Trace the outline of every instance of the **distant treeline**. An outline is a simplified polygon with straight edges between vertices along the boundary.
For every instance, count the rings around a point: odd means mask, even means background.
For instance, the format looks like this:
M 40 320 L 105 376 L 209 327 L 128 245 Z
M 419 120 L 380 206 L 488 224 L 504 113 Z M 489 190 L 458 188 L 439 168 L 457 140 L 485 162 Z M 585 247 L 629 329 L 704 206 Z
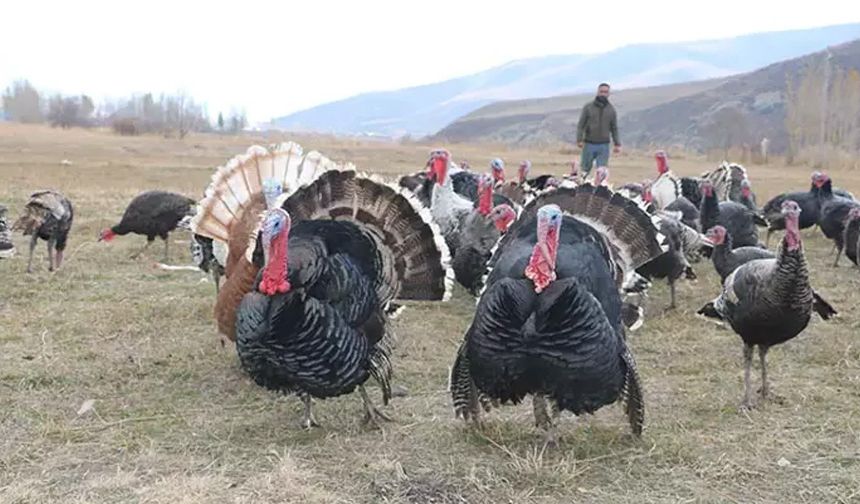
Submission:
M 169 95 L 162 94 L 157 97 L 151 93 L 96 104 L 89 95 L 60 95 L 46 96 L 25 80 L 15 82 L 3 91 L 0 117 L 10 121 L 25 123 L 49 123 L 55 127 L 67 128 L 76 127 L 108 127 L 123 135 L 160 134 L 169 137 L 184 138 L 189 132 L 209 132 L 213 131 L 236 132 L 243 130 L 247 125 L 247 120 L 244 112 L 233 112 L 225 119 L 223 114 L 219 112 L 216 124 L 211 124 L 205 104 L 198 103 L 184 93 Z

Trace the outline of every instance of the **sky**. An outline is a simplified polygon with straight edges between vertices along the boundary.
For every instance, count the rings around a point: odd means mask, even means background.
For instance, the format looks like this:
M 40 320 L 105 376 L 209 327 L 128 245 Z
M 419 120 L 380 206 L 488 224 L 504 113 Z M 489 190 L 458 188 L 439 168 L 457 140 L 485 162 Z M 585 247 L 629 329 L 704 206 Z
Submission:
M 127 96 L 133 93 L 184 91 L 207 104 L 210 115 L 245 109 L 251 121 L 261 121 L 362 92 L 393 89 L 439 81 L 475 72 L 516 59 L 552 54 L 599 53 L 628 44 L 713 39 L 752 33 L 860 22 L 860 2 L 820 0 L 796 8 L 785 1 L 722 0 L 708 3 L 668 0 L 595 2 L 447 0 L 424 1 L 363 0 L 353 1 L 316 0 L 207 2 L 149 0 L 141 1 L 4 1 L 0 23 L 0 86 L 4 87 L 14 79 L 27 78 L 38 88 L 53 92 L 86 93 L 98 99 Z

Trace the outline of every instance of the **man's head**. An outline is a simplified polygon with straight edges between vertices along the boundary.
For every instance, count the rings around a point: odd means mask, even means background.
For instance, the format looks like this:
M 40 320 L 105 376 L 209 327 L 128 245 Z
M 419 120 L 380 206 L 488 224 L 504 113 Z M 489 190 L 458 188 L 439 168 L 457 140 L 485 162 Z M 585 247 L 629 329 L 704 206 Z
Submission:
M 604 83 L 599 84 L 597 91 L 597 96 L 601 96 L 607 98 L 609 97 L 610 93 L 610 86 L 609 84 L 604 82 Z

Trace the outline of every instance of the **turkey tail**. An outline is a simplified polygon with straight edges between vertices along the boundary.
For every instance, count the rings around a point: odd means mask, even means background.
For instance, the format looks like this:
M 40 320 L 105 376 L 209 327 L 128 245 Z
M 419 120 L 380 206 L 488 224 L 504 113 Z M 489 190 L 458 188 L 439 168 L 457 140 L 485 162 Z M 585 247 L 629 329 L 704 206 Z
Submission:
M 313 184 L 301 188 L 281 205 L 290 215 L 294 222 L 312 219 L 351 221 L 366 231 L 375 241 L 381 262 L 376 285 L 380 300 L 384 303 L 392 299 L 407 300 L 448 300 L 453 282 L 453 273 L 450 269 L 450 255 L 444 240 L 427 209 L 406 188 L 387 184 L 377 179 L 358 174 L 352 169 L 326 171 Z
M 827 302 L 819 293 L 813 290 L 813 308 L 823 320 L 828 320 L 838 314 L 834 307 Z
M 689 262 L 694 263 L 698 262 L 701 258 L 701 256 L 710 257 L 714 246 L 712 242 L 703 234 L 679 221 L 681 231 L 680 236 L 681 245 L 684 255 Z
M 503 248 L 508 240 L 517 235 L 514 227 L 525 221 L 522 216 L 534 216 L 539 208 L 548 204 L 557 204 L 560 209 L 596 229 L 606 238 L 613 260 L 621 265 L 621 274 L 616 276 L 619 286 L 623 280 L 623 276 L 668 250 L 664 236 L 659 232 L 660 216 L 650 215 L 635 202 L 603 186 L 586 184 L 575 188 L 560 188 L 544 192 L 532 200 L 506 234 L 497 249 Z
M 635 360 L 629 350 L 625 350 L 623 357 L 627 370 L 622 395 L 624 402 L 624 407 L 632 432 L 636 437 L 640 437 L 644 428 L 645 420 L 645 408 L 643 391 L 636 366 Z
M 470 374 L 468 354 L 465 340 L 458 349 L 457 355 L 449 376 L 449 384 L 448 389 L 451 394 L 455 418 L 461 418 L 466 421 L 477 420 L 481 409 L 488 412 L 492 409 L 493 404 L 490 398 L 478 390 Z
M 395 337 L 391 329 L 386 327 L 384 334 L 381 340 L 376 343 L 371 350 L 369 367 L 371 375 L 380 386 L 382 392 L 383 404 L 387 405 L 392 397 L 391 386 L 392 367 L 390 359 L 395 343 Z M 387 315 L 380 313 L 379 316 L 386 317 Z
M 23 234 L 30 235 L 37 231 L 44 223 L 49 214 L 58 220 L 69 217 L 67 208 L 64 204 L 65 198 L 63 195 L 57 192 L 48 190 L 42 190 L 31 194 L 22 214 L 15 222 L 12 227 L 13 231 L 23 231 Z
M 192 229 L 195 233 L 225 242 L 229 241 L 234 222 L 242 219 L 249 210 L 256 215 L 260 212 L 260 203 L 264 180 L 273 179 L 280 183 L 285 194 L 290 194 L 304 184 L 309 184 L 321 173 L 338 165 L 314 151 L 304 155 L 301 146 L 293 142 L 286 142 L 266 148 L 258 145 L 251 146 L 246 153 L 233 158 L 225 165 L 218 168 L 214 174 L 191 224 Z

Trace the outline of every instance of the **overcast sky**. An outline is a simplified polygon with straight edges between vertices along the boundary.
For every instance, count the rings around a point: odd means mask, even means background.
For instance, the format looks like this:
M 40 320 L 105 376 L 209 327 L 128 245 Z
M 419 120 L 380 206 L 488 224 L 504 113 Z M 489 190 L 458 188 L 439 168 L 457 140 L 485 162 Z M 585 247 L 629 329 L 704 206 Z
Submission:
M 589 2 L 436 0 L 420 2 L 404 0 L 327 1 L 323 0 L 261 1 L 203 2 L 150 0 L 127 2 L 9 0 L 0 11 L 0 83 L 4 88 L 13 78 L 27 78 L 41 89 L 117 97 L 135 92 L 184 90 L 208 104 L 211 114 L 234 107 L 246 109 L 253 122 L 367 91 L 389 89 L 438 81 L 488 68 L 515 59 L 552 54 L 601 52 L 627 44 L 710 39 L 757 32 L 814 27 L 860 21 L 860 2 L 822 0 L 804 3 L 802 10 L 785 1 L 722 0 L 708 3 L 670 0 Z

